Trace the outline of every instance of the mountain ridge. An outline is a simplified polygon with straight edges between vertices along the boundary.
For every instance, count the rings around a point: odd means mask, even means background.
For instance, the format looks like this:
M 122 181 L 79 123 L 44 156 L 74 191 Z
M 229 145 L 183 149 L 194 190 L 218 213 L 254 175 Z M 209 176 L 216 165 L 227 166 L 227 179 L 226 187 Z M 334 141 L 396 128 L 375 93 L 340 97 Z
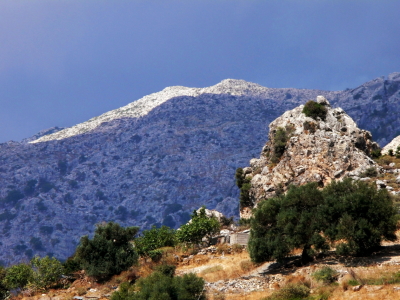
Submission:
M 28 143 L 34 143 L 52 140 L 58 140 L 85 133 L 94 129 L 104 122 L 108 122 L 116 119 L 128 117 L 129 118 L 138 118 L 147 115 L 151 110 L 172 98 L 183 96 L 190 96 L 195 97 L 204 94 L 227 94 L 235 96 L 251 95 L 253 97 L 258 97 L 263 98 L 267 97 L 270 91 L 275 89 L 264 87 L 258 84 L 236 79 L 226 79 L 213 86 L 202 88 L 193 88 L 181 86 L 173 86 L 164 88 L 162 91 L 145 96 L 120 108 L 110 111 L 81 123 L 54 133 L 42 136 Z M 288 92 L 293 89 L 287 88 Z
M 62 260 L 72 254 L 81 235 L 92 234 L 95 223 L 114 220 L 124 226 L 135 225 L 145 229 L 153 225 L 167 225 L 175 228 L 188 220 L 190 212 L 202 205 L 210 209 L 216 209 L 228 216 L 239 216 L 239 191 L 235 185 L 234 176 L 236 168 L 246 166 L 251 158 L 256 157 L 268 138 L 268 124 L 286 111 L 320 95 L 325 96 L 334 107 L 342 104 L 347 106 L 346 112 L 357 122 L 359 127 L 373 132 L 373 138 L 383 144 L 399 134 L 400 122 L 396 112 L 400 110 L 400 77 L 395 74 L 386 78 L 378 78 L 352 90 L 333 92 L 328 91 L 268 88 L 238 80 L 225 80 L 202 93 L 176 96 L 165 101 L 152 95 L 153 104 L 161 101 L 141 117 L 119 117 L 105 121 L 82 133 L 65 138 L 33 143 L 8 142 L 0 144 L 0 231 L 4 237 L 1 242 L 2 250 L 0 258 L 6 264 L 26 259 L 36 254 L 41 255 L 51 254 Z M 164 88 L 164 93 L 174 93 L 182 87 Z

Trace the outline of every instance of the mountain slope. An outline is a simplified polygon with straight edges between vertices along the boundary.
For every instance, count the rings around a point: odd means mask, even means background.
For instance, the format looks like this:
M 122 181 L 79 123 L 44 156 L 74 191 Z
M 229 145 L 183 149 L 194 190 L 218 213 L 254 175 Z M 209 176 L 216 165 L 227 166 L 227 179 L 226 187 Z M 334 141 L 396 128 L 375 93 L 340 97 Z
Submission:
M 357 117 L 368 126 L 358 125 L 368 130 L 388 125 L 385 118 L 377 118 L 378 122 L 367 122 L 376 109 L 383 107 L 383 103 L 390 101 L 397 107 L 398 91 L 389 97 L 387 91 L 391 83 L 397 84 L 398 76 L 387 84 L 379 78 L 378 84 L 370 83 L 365 84 L 363 95 L 354 100 L 360 88 L 342 92 L 290 89 L 271 89 L 241 80 L 225 80 L 213 87 L 201 89 L 178 87 L 165 88 L 162 92 L 150 95 L 117 110 L 112 111 L 74 127 L 43 136 L 30 143 L 11 142 L 0 144 L 0 231 L 4 237 L 1 241 L 2 251 L 0 257 L 6 264 L 36 255 L 50 253 L 61 259 L 71 256 L 81 235 L 93 233 L 95 223 L 114 220 L 124 225 L 135 225 L 146 228 L 154 224 L 163 224 L 175 227 L 188 220 L 190 212 L 202 205 L 220 210 L 227 215 L 238 215 L 238 191 L 234 182 L 235 168 L 247 165 L 249 160 L 258 154 L 260 149 L 267 139 L 268 124 L 284 112 L 320 95 L 324 95 L 334 107 L 338 103 L 345 103 L 348 107 L 347 111 L 357 122 Z M 392 110 L 387 110 L 393 130 L 378 136 L 378 140 L 392 139 L 400 121 Z M 381 99 L 371 100 L 379 93 L 383 93 L 386 85 L 386 93 Z

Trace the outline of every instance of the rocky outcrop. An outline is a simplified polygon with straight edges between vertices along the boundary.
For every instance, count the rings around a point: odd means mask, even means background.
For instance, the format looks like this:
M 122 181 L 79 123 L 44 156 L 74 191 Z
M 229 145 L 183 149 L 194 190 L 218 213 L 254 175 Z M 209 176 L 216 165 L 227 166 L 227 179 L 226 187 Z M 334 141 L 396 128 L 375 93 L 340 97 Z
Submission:
M 397 149 L 400 145 L 400 135 L 396 137 L 384 147 L 382 149 L 382 154 L 386 155 L 387 154 L 389 153 L 389 150 L 392 150 L 394 155 L 396 153 Z
M 269 198 L 285 191 L 289 185 L 302 185 L 309 182 L 317 182 L 321 187 L 333 181 L 347 176 L 356 177 L 371 167 L 381 169 L 368 155 L 379 148 L 378 144 L 372 141 L 370 132 L 358 128 L 355 122 L 340 108 L 332 108 L 327 100 L 322 96 L 318 96 L 316 102 L 326 109 L 326 119 L 307 117 L 303 112 L 304 104 L 288 111 L 269 124 L 268 141 L 262 150 L 260 158 L 250 160 L 250 167 L 243 168 L 243 176 L 251 180 L 250 198 L 254 206 L 262 199 Z M 241 207 L 241 217 L 248 217 L 250 212 L 248 207 Z

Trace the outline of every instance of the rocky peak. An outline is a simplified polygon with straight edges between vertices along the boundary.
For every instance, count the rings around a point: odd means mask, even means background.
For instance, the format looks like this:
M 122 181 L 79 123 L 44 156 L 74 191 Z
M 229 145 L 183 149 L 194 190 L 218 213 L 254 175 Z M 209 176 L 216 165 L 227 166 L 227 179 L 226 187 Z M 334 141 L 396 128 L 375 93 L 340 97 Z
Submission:
M 359 129 L 353 119 L 340 108 L 332 108 L 328 100 L 322 96 L 317 96 L 316 101 L 327 114 L 324 118 L 316 117 L 316 119 L 307 116 L 303 113 L 304 105 L 299 106 L 285 113 L 270 123 L 268 141 L 262 150 L 260 158 L 250 160 L 250 167 L 243 169 L 243 175 L 252 183 L 248 194 L 254 206 L 262 199 L 268 198 L 285 191 L 290 184 L 301 185 L 310 182 L 318 182 L 322 187 L 333 180 L 339 180 L 344 177 L 349 176 L 357 178 L 360 174 L 370 167 L 379 168 L 369 156 L 371 152 L 379 148 L 377 143 L 373 142 L 371 132 Z M 247 218 L 251 210 L 247 207 L 241 207 L 241 217 Z
M 382 153 L 383 154 L 388 154 L 390 149 L 391 150 L 392 150 L 394 154 L 396 153 L 397 149 L 400 145 L 400 135 L 396 137 L 395 137 L 391 142 L 384 147 L 383 146 Z

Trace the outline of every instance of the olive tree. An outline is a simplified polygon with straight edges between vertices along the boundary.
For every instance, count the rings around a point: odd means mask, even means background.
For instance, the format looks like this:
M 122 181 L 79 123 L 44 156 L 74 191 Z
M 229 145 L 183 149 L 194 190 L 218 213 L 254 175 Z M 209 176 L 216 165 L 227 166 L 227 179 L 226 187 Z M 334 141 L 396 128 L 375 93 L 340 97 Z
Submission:
M 339 182 L 333 182 L 320 191 L 316 183 L 311 183 L 298 187 L 291 187 L 285 195 L 261 201 L 254 211 L 254 216 L 251 222 L 251 231 L 249 243 L 250 258 L 255 262 L 261 262 L 273 259 L 281 260 L 289 255 L 291 251 L 297 248 L 303 248 L 302 257 L 303 262 L 308 261 L 314 251 L 327 249 L 331 246 L 336 246 L 338 255 L 366 255 L 378 248 L 383 240 L 396 240 L 396 211 L 391 197 L 385 189 L 377 190 L 375 186 L 359 181 L 354 181 L 349 178 Z
M 80 262 L 82 268 L 86 271 L 88 275 L 96 277 L 99 279 L 105 279 L 127 269 L 137 262 L 138 256 L 131 242 L 138 231 L 138 227 L 132 227 L 122 228 L 119 224 L 111 222 L 97 226 L 93 239 L 91 239 L 87 236 L 82 237 L 74 258 Z
M 261 262 L 273 259 L 281 260 L 287 256 L 294 248 L 302 248 L 302 259 L 304 263 L 309 260 L 312 253 L 312 248 L 317 250 L 326 249 L 327 245 L 324 237 L 320 234 L 321 230 L 321 221 L 317 214 L 318 208 L 323 202 L 323 195 L 317 188 L 317 183 L 310 183 L 303 186 L 297 187 L 292 186 L 285 195 L 262 201 L 254 212 L 254 216 L 251 222 L 251 233 L 248 247 L 251 259 L 255 262 Z

